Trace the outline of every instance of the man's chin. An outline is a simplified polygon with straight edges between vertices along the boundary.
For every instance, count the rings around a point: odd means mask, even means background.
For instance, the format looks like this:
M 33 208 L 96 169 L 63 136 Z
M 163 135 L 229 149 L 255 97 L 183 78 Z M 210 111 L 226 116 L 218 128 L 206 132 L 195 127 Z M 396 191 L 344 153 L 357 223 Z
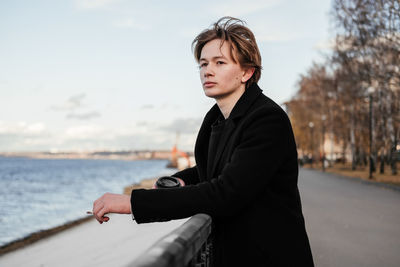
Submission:
M 222 97 L 223 97 L 223 95 L 217 92 L 214 91 L 216 90 L 209 89 L 205 89 L 204 92 L 205 95 L 210 98 L 216 99 L 216 100 Z
M 223 97 L 220 96 L 222 95 L 210 94 L 204 94 L 209 98 L 211 98 L 217 100 Z

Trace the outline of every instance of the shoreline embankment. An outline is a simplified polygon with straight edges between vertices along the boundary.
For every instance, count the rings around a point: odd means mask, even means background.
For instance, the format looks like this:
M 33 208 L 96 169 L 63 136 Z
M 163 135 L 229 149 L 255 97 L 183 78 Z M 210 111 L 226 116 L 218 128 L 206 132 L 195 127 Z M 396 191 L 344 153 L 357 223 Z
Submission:
M 85 216 L 87 217 L 80 218 L 75 220 L 69 221 L 61 225 L 51 228 L 38 231 L 30 234 L 22 238 L 14 240 L 10 242 L 0 246 L 0 257 L 5 254 L 25 247 L 44 239 L 55 235 L 66 230 L 77 226 L 95 219 L 91 216 Z M 143 179 L 141 182 L 126 186 L 124 189 L 124 194 L 129 194 L 134 189 L 145 188 L 149 189 L 154 185 L 156 178 L 151 178 L 147 179 Z

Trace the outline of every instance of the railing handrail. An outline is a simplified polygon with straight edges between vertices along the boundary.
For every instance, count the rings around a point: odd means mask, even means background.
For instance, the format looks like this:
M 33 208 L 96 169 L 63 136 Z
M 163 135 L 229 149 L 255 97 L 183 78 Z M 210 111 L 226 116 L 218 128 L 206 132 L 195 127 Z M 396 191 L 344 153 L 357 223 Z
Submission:
M 134 261 L 127 266 L 134 267 L 163 267 L 172 266 L 176 267 L 181 266 L 186 266 L 196 255 L 207 241 L 211 233 L 211 216 L 204 214 L 197 214 L 184 223 L 182 226 L 176 229 L 162 238 Z

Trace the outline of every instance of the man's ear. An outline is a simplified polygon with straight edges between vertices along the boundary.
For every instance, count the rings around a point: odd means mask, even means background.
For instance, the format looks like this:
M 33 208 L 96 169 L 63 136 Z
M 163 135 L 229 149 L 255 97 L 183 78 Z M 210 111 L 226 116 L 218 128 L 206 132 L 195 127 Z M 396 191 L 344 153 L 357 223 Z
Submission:
M 244 70 L 244 73 L 242 77 L 242 83 L 245 83 L 251 78 L 255 71 L 255 68 L 248 68 Z

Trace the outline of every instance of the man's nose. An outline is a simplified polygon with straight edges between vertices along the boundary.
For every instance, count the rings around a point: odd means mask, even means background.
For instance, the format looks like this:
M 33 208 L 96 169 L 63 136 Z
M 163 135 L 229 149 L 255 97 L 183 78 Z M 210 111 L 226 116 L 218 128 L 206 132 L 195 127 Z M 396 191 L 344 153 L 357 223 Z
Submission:
M 214 75 L 214 71 L 212 66 L 210 65 L 212 64 L 207 64 L 209 65 L 205 66 L 204 71 L 204 77 L 214 76 L 212 75 Z

